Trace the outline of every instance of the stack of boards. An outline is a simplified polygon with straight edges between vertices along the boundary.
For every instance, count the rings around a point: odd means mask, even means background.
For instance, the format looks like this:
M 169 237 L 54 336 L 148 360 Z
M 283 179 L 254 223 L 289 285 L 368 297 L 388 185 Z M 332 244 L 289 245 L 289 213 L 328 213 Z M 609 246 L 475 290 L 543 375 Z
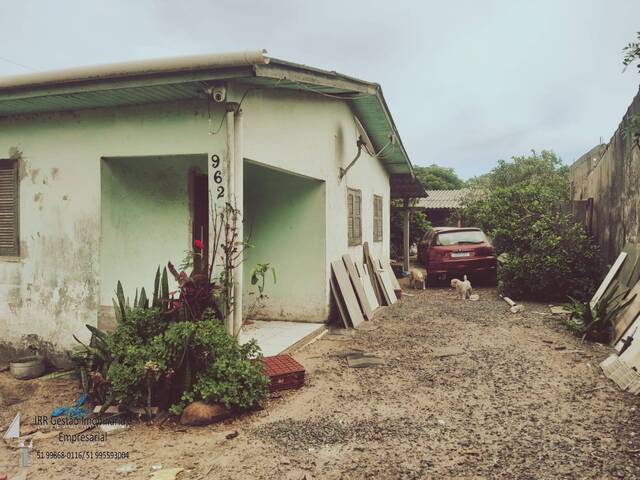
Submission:
M 620 354 L 613 354 L 599 365 L 607 377 L 614 381 L 622 389 L 635 394 L 640 393 L 640 348 L 640 247 L 636 244 L 627 244 L 616 260 L 590 302 L 592 308 L 608 292 L 617 288 L 617 293 L 629 290 L 622 302 L 633 298 L 630 304 L 617 315 L 613 322 L 614 326 L 612 344 Z
M 341 259 L 331 262 L 331 275 L 330 284 L 332 296 L 336 304 L 341 324 L 346 328 L 357 328 L 366 320 L 371 320 L 376 310 L 383 306 L 391 305 L 397 301 L 396 292 L 400 287 L 389 265 L 385 267 L 381 261 L 370 254 L 367 243 L 364 243 L 363 264 L 354 263 L 350 255 L 344 255 Z

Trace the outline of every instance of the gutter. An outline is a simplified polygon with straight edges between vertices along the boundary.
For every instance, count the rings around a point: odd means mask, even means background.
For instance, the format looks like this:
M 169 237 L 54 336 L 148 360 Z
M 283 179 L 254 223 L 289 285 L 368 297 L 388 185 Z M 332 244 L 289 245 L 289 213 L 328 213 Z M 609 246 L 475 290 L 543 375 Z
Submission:
M 179 72 L 192 72 L 214 68 L 236 67 L 260 65 L 266 65 L 271 61 L 265 49 L 261 50 L 240 52 L 234 53 L 208 54 L 116 63 L 75 68 L 56 71 L 50 71 L 0 78 L 0 93 L 3 89 L 24 88 L 51 85 L 60 85 L 84 81 L 126 78 L 138 75 L 168 74 Z

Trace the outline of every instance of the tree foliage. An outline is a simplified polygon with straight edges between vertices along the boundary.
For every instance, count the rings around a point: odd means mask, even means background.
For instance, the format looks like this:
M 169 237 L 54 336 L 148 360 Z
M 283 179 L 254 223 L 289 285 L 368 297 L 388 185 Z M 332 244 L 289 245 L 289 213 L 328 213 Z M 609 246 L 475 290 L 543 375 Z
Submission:
M 582 225 L 576 222 L 572 215 L 564 212 L 563 207 L 569 201 L 569 186 L 568 169 L 552 151 L 543 151 L 539 154 L 534 151 L 531 155 L 515 157 L 510 161 L 500 161 L 490 173 L 475 181 L 473 193 L 467 197 L 463 210 L 464 217 L 471 223 L 480 227 L 491 237 L 498 254 L 503 254 L 499 270 L 499 287 L 508 296 L 541 300 L 565 300 L 567 296 L 586 298 L 592 293 L 600 274 L 600 265 L 597 247 Z
M 454 170 L 451 168 L 442 167 L 435 164 L 426 167 L 416 166 L 414 168 L 415 175 L 418 180 L 426 190 L 453 190 L 462 188 L 464 185 L 464 181 L 458 177 Z
M 625 68 L 630 65 L 637 61 L 639 61 L 637 66 L 640 73 L 640 32 L 637 32 L 637 40 L 639 41 L 629 43 L 623 50 L 624 55 L 623 62 Z

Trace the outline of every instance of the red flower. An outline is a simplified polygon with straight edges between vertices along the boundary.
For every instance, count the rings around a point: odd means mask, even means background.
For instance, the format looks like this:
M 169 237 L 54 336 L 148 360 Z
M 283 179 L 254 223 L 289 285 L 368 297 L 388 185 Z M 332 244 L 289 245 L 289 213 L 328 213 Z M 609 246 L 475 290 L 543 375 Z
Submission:
M 202 241 L 200 240 L 195 240 L 194 243 L 194 247 L 199 250 L 204 250 L 204 245 Z

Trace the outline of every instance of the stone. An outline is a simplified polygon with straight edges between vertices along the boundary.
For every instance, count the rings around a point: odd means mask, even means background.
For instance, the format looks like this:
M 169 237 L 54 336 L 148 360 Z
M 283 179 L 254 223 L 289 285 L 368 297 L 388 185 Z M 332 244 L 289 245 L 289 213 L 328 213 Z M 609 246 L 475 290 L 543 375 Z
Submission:
M 227 408 L 220 404 L 207 404 L 200 401 L 196 401 L 187 406 L 184 410 L 180 418 L 180 422 L 182 425 L 195 426 L 202 426 L 214 423 L 229 417 L 232 413 Z
M 120 474 L 126 475 L 130 473 L 135 472 L 137 469 L 137 465 L 133 463 L 129 463 L 127 464 L 123 464 L 116 468 L 116 472 Z
M 160 470 L 156 471 L 151 475 L 150 479 L 159 480 L 174 480 L 178 474 L 182 472 L 184 469 L 180 467 L 176 467 L 178 468 L 173 468 Z

